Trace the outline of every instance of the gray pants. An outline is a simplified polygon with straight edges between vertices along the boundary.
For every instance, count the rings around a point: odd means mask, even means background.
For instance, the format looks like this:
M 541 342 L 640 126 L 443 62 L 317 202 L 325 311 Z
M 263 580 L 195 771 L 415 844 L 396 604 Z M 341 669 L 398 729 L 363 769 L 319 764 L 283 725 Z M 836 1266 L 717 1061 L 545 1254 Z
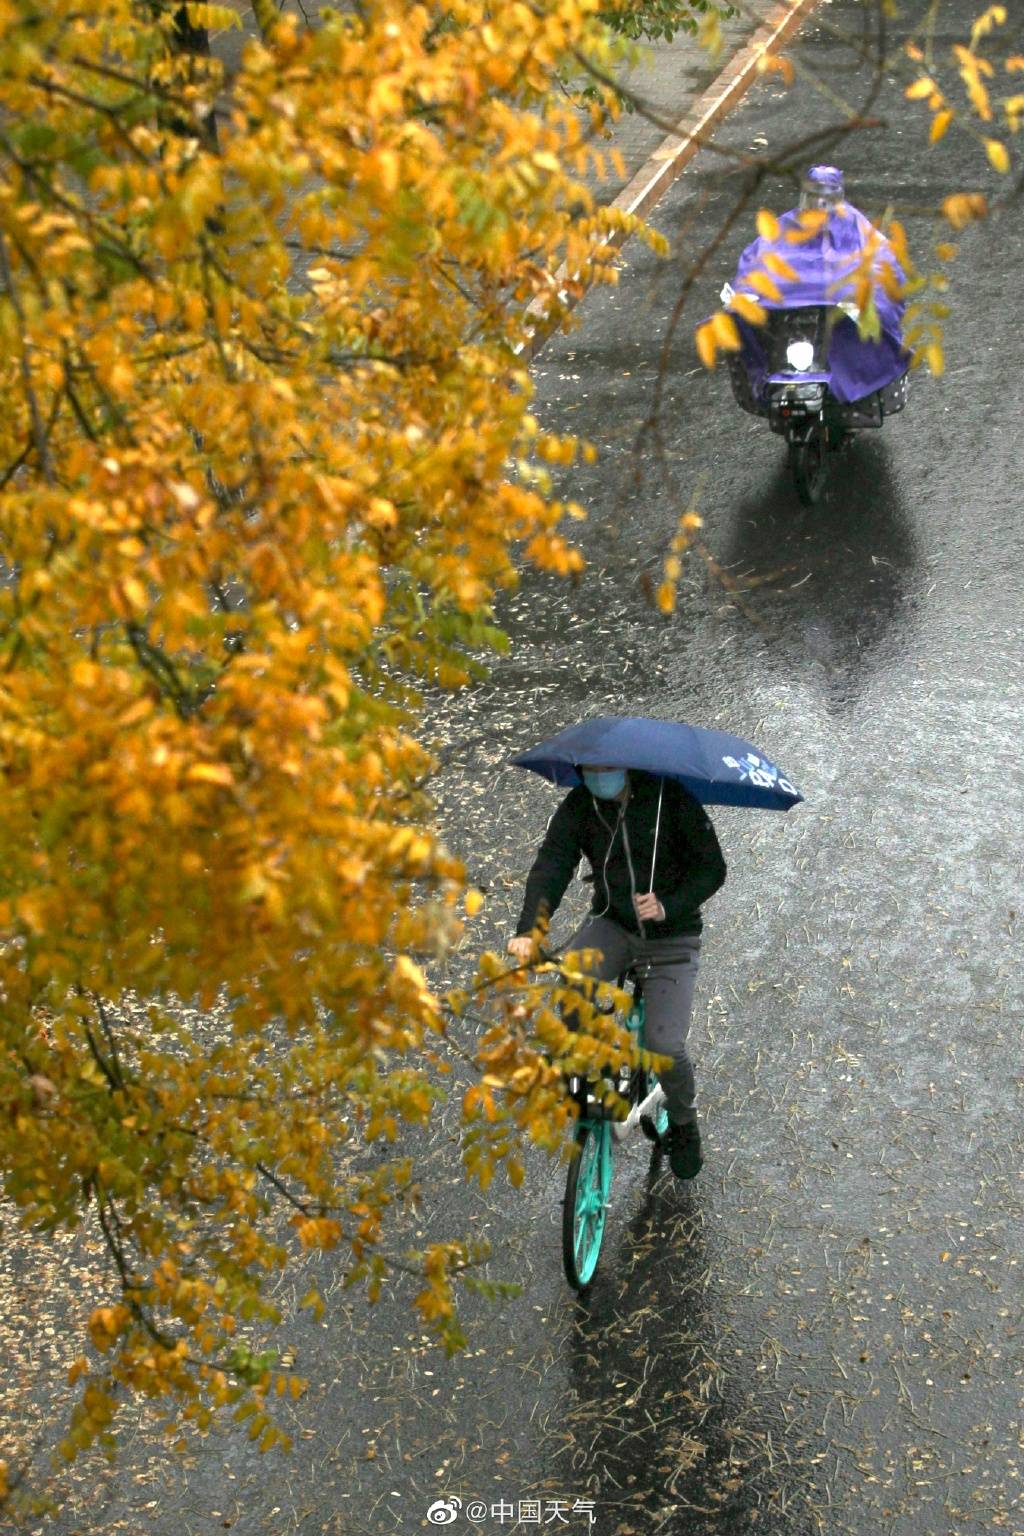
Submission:
M 601 950 L 601 958 L 586 972 L 600 980 L 614 980 L 632 965 L 637 965 L 643 978 L 645 1006 L 645 1049 L 673 1058 L 673 1066 L 659 1077 L 666 1096 L 669 1119 L 677 1124 L 696 1122 L 694 1070 L 686 1046 L 700 952 L 700 935 L 688 935 L 656 939 L 640 938 L 606 917 L 591 917 L 583 924 L 566 946 L 566 951 Z M 568 1012 L 564 1021 L 569 1028 L 575 1027 L 575 1014 Z

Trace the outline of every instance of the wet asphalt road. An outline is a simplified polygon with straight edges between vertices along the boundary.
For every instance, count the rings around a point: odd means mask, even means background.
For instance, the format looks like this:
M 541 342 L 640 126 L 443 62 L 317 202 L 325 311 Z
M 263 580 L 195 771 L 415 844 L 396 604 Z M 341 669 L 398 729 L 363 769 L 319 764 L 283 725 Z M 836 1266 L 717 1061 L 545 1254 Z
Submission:
M 726 810 L 714 815 L 731 872 L 709 906 L 693 1037 L 707 1161 L 698 1181 L 680 1186 L 637 1139 L 620 1154 L 600 1275 L 585 1305 L 568 1293 L 559 1265 L 560 1171 L 534 1153 L 523 1190 L 467 1191 L 460 1177 L 453 1105 L 421 1160 L 431 1235 L 486 1232 L 497 1244 L 492 1275 L 523 1280 L 524 1295 L 500 1305 L 468 1299 L 469 1353 L 446 1362 L 396 1305 L 367 1308 L 339 1291 L 329 1326 L 295 1325 L 292 1338 L 312 1391 L 296 1412 L 293 1455 L 262 1461 L 234 1437 L 212 1436 L 179 1462 L 130 1442 L 119 1467 L 46 1529 L 83 1532 L 403 1532 L 426 1528 L 426 1508 L 442 1494 L 463 1499 L 454 1532 L 508 1530 L 531 1499 L 545 1528 L 620 1536 L 982 1533 L 1023 1531 L 1022 1196 L 1021 707 L 1024 540 L 1020 518 L 1021 329 L 1013 319 L 1024 218 L 1019 207 L 962 242 L 942 381 L 916 376 L 908 410 L 840 462 L 825 506 L 802 511 L 787 479 L 783 444 L 733 406 L 724 372 L 705 376 L 688 339 L 751 232 L 747 220 L 697 287 L 670 359 L 657 450 L 635 443 L 650 406 L 680 269 L 629 248 L 619 291 L 594 294 L 576 336 L 549 344 L 534 369 L 542 424 L 592 438 L 601 461 L 571 482 L 593 513 L 580 535 L 590 566 L 577 588 L 529 575 L 501 612 L 514 644 L 485 687 L 433 710 L 438 739 L 466 743 L 441 787 L 447 837 L 490 895 L 472 942 L 499 945 L 510 930 L 528 860 L 556 798 L 542 782 L 501 767 L 507 752 L 587 713 L 647 713 L 727 726 L 763 745 L 807 796 L 789 816 Z M 867 211 L 932 202 L 951 185 L 987 183 L 978 149 L 955 141 L 929 152 L 924 112 L 890 88 L 879 106 L 890 127 L 855 138 L 841 154 L 851 198 Z M 723 128 L 723 141 L 743 149 L 833 120 L 834 108 L 803 80 L 786 97 L 762 85 Z M 690 558 L 675 618 L 658 617 L 643 598 L 690 493 L 698 494 L 710 564 Z M 653 222 L 709 237 L 729 205 L 706 154 L 668 197 Z M 851 94 L 860 80 L 819 22 L 805 31 L 802 57 Z M 909 217 L 910 240 L 929 244 L 929 222 Z M 854 8 L 835 3 L 819 15 L 849 25 Z M 583 906 L 582 894 L 566 904 L 560 935 Z M 469 1500 L 485 1501 L 486 1518 L 467 1519 Z M 780 185 L 763 201 L 788 205 Z

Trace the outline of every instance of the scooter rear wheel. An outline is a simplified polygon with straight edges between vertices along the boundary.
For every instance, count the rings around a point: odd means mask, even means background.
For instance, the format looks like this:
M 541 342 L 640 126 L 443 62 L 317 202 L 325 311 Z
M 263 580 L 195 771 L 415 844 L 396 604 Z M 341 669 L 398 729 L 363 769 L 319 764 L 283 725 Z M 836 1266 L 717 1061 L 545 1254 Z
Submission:
M 804 506 L 817 505 L 823 493 L 828 474 L 828 451 L 825 427 L 819 424 L 814 427 L 802 438 L 790 440 L 790 460 L 798 497 Z

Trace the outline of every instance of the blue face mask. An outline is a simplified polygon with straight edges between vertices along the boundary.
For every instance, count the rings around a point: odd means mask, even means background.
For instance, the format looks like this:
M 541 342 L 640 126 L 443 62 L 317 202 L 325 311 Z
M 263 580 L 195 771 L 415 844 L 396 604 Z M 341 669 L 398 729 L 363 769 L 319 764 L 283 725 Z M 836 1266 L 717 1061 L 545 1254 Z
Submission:
M 583 769 L 582 774 L 584 784 L 597 799 L 614 799 L 625 788 L 626 778 L 625 770 L 614 769 L 597 772 Z

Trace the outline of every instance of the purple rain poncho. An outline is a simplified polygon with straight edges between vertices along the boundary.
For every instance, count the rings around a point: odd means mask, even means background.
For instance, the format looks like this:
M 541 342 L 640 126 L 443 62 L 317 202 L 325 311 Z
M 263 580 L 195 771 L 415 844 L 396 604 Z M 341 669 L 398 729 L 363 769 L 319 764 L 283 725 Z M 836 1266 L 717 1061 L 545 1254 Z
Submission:
M 826 222 L 813 237 L 791 243 L 786 240 L 787 231 L 802 232 L 797 209 L 781 215 L 778 239 L 759 237 L 743 251 L 732 286 L 735 292 L 747 295 L 770 311 L 813 306 L 833 306 L 854 300 L 854 275 L 866 244 L 880 234 L 867 217 L 845 201 L 829 212 Z M 889 241 L 883 237 L 872 264 L 874 300 L 882 332 L 877 342 L 860 337 L 855 320 L 843 315 L 832 331 L 829 355 L 830 389 L 840 403 L 852 403 L 892 383 L 906 372 L 910 359 L 902 344 L 903 300 L 891 297 L 876 279 L 887 264 L 901 283 L 906 279 Z M 734 315 L 743 343 L 741 355 L 755 398 L 760 396 L 769 375 L 759 328 Z M 748 285 L 747 278 L 757 269 L 764 271 L 764 257 L 771 252 L 783 258 L 796 273 L 796 280 L 774 277 L 782 296 L 779 301 L 764 297 Z

